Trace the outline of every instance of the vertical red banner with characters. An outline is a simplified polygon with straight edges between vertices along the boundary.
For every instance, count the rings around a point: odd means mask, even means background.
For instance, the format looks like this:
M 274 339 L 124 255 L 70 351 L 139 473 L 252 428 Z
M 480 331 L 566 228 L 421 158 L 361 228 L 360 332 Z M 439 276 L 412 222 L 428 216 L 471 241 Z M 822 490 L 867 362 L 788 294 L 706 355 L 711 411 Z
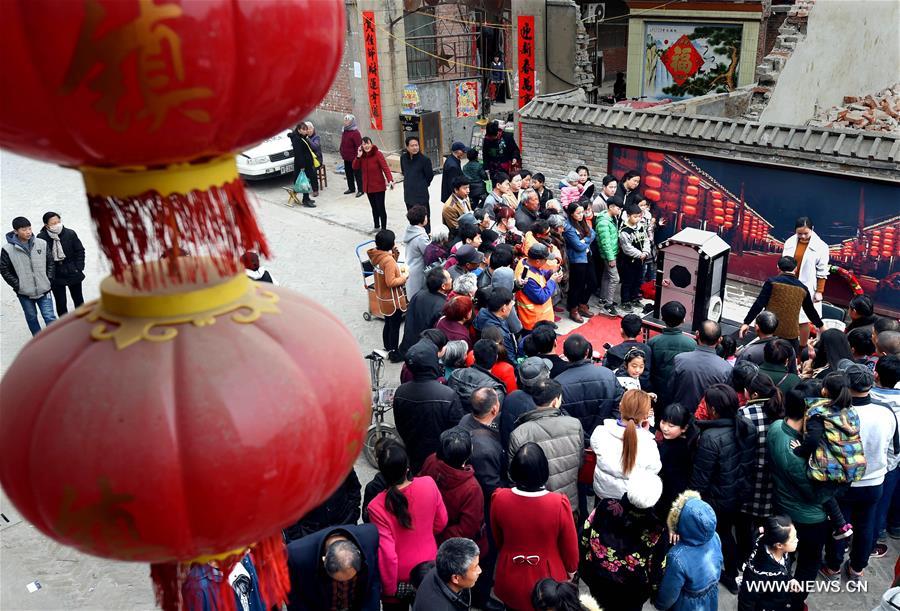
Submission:
M 518 107 L 520 108 L 527 104 L 535 95 L 535 67 L 534 63 L 535 51 L 534 47 L 535 39 L 534 16 L 518 16 L 517 30 L 518 50 Z
M 366 74 L 371 121 L 369 126 L 375 130 L 382 130 L 382 104 L 381 99 L 377 44 L 374 11 L 363 11 L 363 23 L 364 47 L 366 63 Z

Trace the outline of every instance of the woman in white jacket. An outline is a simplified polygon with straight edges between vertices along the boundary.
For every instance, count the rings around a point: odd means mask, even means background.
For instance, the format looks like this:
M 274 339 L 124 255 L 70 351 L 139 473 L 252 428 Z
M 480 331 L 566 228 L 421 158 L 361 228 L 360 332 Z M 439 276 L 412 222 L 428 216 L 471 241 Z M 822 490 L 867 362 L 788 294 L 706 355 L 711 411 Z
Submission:
M 782 256 L 793 256 L 798 264 L 797 274 L 798 278 L 808 289 L 815 308 L 821 317 L 823 294 L 826 280 L 830 272 L 829 261 L 829 247 L 813 230 L 813 221 L 808 217 L 799 217 L 795 224 L 795 234 L 786 240 Z M 806 346 L 810 333 L 809 320 L 802 308 L 799 316 L 800 328 L 799 340 L 801 347 Z
M 649 394 L 643 391 L 633 389 L 625 392 L 620 403 L 620 419 L 608 419 L 594 430 L 590 440 L 592 449 L 596 455 L 597 461 L 594 473 L 594 490 L 598 499 L 610 498 L 621 499 L 625 493 L 628 479 L 634 471 L 646 471 L 656 475 L 662 468 L 658 448 L 653 436 L 649 431 L 651 402 Z

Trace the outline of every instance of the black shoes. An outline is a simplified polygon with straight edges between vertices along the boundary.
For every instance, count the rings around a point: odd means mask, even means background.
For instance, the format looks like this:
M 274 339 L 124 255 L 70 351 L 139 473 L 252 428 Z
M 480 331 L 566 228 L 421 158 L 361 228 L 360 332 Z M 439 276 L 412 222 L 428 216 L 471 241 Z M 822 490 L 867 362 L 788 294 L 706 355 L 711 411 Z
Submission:
M 388 353 L 388 358 L 391 363 L 399 363 L 404 361 L 404 357 L 398 350 L 393 350 Z
M 343 194 L 349 194 L 354 193 L 354 189 L 348 189 L 344 191 Z
M 315 208 L 317 207 L 314 202 L 314 200 L 309 199 L 307 200 L 302 201 L 302 204 L 304 207 Z
M 360 191 L 358 192 L 357 192 L 355 197 L 357 197 L 358 198 L 363 196 L 364 194 L 364 193 Z

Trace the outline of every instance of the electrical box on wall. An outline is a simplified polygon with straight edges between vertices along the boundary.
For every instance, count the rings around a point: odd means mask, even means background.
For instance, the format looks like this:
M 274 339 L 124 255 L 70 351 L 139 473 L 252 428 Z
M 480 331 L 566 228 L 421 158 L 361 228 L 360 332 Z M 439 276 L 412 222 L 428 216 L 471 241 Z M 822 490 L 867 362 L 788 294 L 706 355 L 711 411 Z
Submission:
M 443 138 L 440 111 L 417 110 L 415 114 L 400 114 L 400 123 L 402 127 L 402 137 L 401 148 L 405 148 L 405 139 L 412 134 L 418 136 L 422 153 L 430 158 L 434 171 L 443 167 Z

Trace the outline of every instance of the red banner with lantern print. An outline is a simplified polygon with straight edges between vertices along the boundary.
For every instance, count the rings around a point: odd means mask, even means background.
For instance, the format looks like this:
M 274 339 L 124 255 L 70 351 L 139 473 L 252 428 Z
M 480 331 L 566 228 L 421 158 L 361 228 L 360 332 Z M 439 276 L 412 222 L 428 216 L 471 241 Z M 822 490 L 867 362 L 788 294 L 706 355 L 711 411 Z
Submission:
M 382 105 L 381 96 L 377 44 L 374 11 L 363 11 L 363 25 L 364 47 L 366 63 L 366 75 L 370 113 L 370 128 L 379 131 L 383 129 Z
M 534 16 L 518 16 L 517 31 L 518 49 L 518 107 L 520 108 L 527 104 L 535 95 L 535 66 L 534 62 L 535 52 L 534 46 L 535 39 Z
M 617 144 L 610 144 L 608 172 L 616 177 L 632 170 L 640 175 L 639 190 L 652 205 L 653 214 L 657 219 L 656 238 L 662 240 L 685 228 L 697 228 L 717 233 L 732 247 L 727 270 L 731 278 L 758 284 L 777 273 L 777 262 L 785 248 L 785 242 L 794 234 L 796 218 L 812 214 L 815 221 L 815 232 L 829 247 L 832 279 L 826 283 L 825 298 L 832 303 L 846 304 L 860 289 L 871 296 L 879 314 L 900 316 L 900 210 L 895 202 L 900 201 L 900 183 L 822 173 L 794 167 L 757 164 L 664 150 L 647 149 Z M 792 184 L 792 195 L 786 199 L 782 190 L 771 186 Z

